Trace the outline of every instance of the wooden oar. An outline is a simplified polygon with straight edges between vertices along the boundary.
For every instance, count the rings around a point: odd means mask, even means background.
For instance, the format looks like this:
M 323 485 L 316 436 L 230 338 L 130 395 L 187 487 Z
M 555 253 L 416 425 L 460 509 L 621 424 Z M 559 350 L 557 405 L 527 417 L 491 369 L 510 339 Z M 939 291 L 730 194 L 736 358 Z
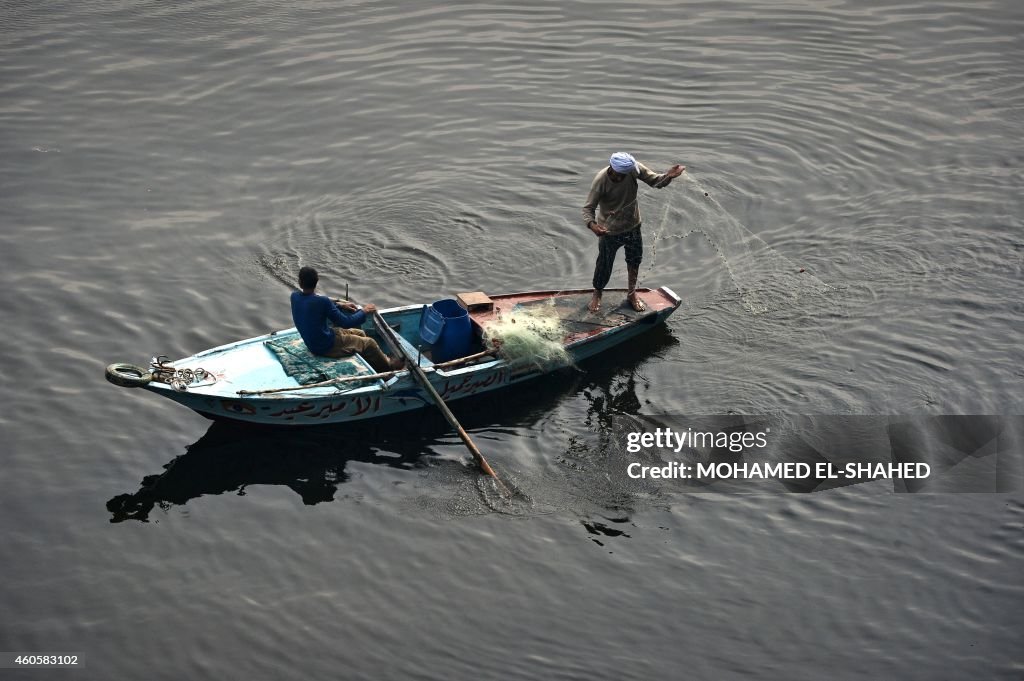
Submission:
M 428 394 L 449 423 L 457 432 L 465 445 L 470 451 L 481 470 L 486 474 L 493 478 L 504 488 L 497 476 L 469 435 L 457 420 L 443 400 L 431 384 L 417 362 L 415 358 L 409 356 L 394 336 L 394 332 L 377 311 L 372 316 L 378 331 L 394 352 L 405 360 L 407 368 Z

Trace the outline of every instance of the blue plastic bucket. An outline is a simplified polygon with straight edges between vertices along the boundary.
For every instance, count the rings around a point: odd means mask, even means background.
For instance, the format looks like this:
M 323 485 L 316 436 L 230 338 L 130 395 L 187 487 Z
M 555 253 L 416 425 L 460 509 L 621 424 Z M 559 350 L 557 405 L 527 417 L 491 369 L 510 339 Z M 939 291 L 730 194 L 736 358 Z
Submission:
M 423 341 L 432 345 L 432 359 L 436 364 L 467 355 L 472 345 L 472 326 L 468 311 L 453 299 L 443 299 L 424 307 L 420 325 L 420 336 Z

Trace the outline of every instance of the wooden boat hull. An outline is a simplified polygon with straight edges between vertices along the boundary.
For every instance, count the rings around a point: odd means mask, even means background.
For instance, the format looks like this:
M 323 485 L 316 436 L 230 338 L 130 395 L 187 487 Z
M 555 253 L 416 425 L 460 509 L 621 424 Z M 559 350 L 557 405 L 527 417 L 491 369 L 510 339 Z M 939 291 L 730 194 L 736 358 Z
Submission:
M 401 413 L 429 405 L 429 399 L 407 370 L 358 388 L 343 384 L 304 388 L 286 377 L 264 342 L 296 333 L 293 328 L 215 348 L 169 364 L 176 369 L 204 369 L 209 375 L 206 380 L 175 387 L 165 382 L 151 381 L 143 387 L 210 418 L 290 426 L 351 422 Z M 616 300 L 617 290 L 606 290 L 604 311 L 593 316 L 576 309 L 589 298 L 590 290 L 536 292 L 492 296 L 493 309 L 469 313 L 478 332 L 494 320 L 531 304 L 555 304 L 572 316 L 564 345 L 574 363 L 610 349 L 665 321 L 678 307 L 681 301 L 670 289 L 640 290 L 648 311 L 636 314 Z M 434 365 L 427 357 L 420 357 L 420 365 L 433 387 L 446 402 L 455 401 L 503 388 L 547 374 L 559 367 L 544 368 L 488 356 L 465 366 Z M 380 311 L 389 325 L 399 327 L 400 339 L 413 357 L 417 356 L 418 323 L 424 305 L 413 305 Z M 282 390 L 257 394 L 238 394 L 262 389 Z

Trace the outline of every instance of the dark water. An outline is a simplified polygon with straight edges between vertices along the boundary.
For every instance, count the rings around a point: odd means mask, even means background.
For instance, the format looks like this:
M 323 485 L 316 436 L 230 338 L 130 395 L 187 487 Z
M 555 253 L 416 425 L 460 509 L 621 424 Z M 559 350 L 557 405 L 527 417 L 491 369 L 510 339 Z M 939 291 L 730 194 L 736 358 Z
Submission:
M 617 679 L 692 678 L 1021 678 L 1024 506 L 1021 494 L 895 495 L 884 481 L 810 495 L 640 494 L 617 485 L 607 469 L 609 422 L 619 414 L 1021 414 L 1024 407 L 1022 179 L 1024 12 L 1016 2 L 860 2 L 276 3 L 199 0 L 188 2 L 0 2 L 0 211 L 3 295 L 3 430 L 0 652 L 79 652 L 82 669 L 4 674 L 86 678 Z M 426 301 L 462 290 L 508 291 L 588 285 L 596 246 L 578 216 L 592 174 L 619 148 L 658 170 L 683 162 L 690 179 L 642 195 L 647 251 L 642 284 L 672 286 L 687 302 L 667 325 L 618 353 L 506 396 L 457 410 L 492 463 L 520 492 L 512 503 L 493 495 L 435 416 L 363 429 L 284 433 L 220 427 L 156 396 L 115 388 L 102 379 L 104 364 L 186 354 L 290 325 L 285 284 L 300 263 L 318 266 L 325 289 L 384 305 Z

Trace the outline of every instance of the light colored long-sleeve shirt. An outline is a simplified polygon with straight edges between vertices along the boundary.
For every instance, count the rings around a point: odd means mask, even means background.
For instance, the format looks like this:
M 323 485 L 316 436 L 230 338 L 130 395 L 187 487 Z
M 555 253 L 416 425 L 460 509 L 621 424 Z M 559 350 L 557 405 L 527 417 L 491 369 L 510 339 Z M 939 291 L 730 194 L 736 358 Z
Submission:
M 582 211 L 584 224 L 589 225 L 593 220 L 602 224 L 608 229 L 608 234 L 621 234 L 629 231 L 639 225 L 641 220 L 637 196 L 639 180 L 653 187 L 661 188 L 668 185 L 672 178 L 667 178 L 665 174 L 655 173 L 637 161 L 636 167 L 627 177 L 616 183 L 609 178 L 607 167 L 598 172 L 595 176 Z

